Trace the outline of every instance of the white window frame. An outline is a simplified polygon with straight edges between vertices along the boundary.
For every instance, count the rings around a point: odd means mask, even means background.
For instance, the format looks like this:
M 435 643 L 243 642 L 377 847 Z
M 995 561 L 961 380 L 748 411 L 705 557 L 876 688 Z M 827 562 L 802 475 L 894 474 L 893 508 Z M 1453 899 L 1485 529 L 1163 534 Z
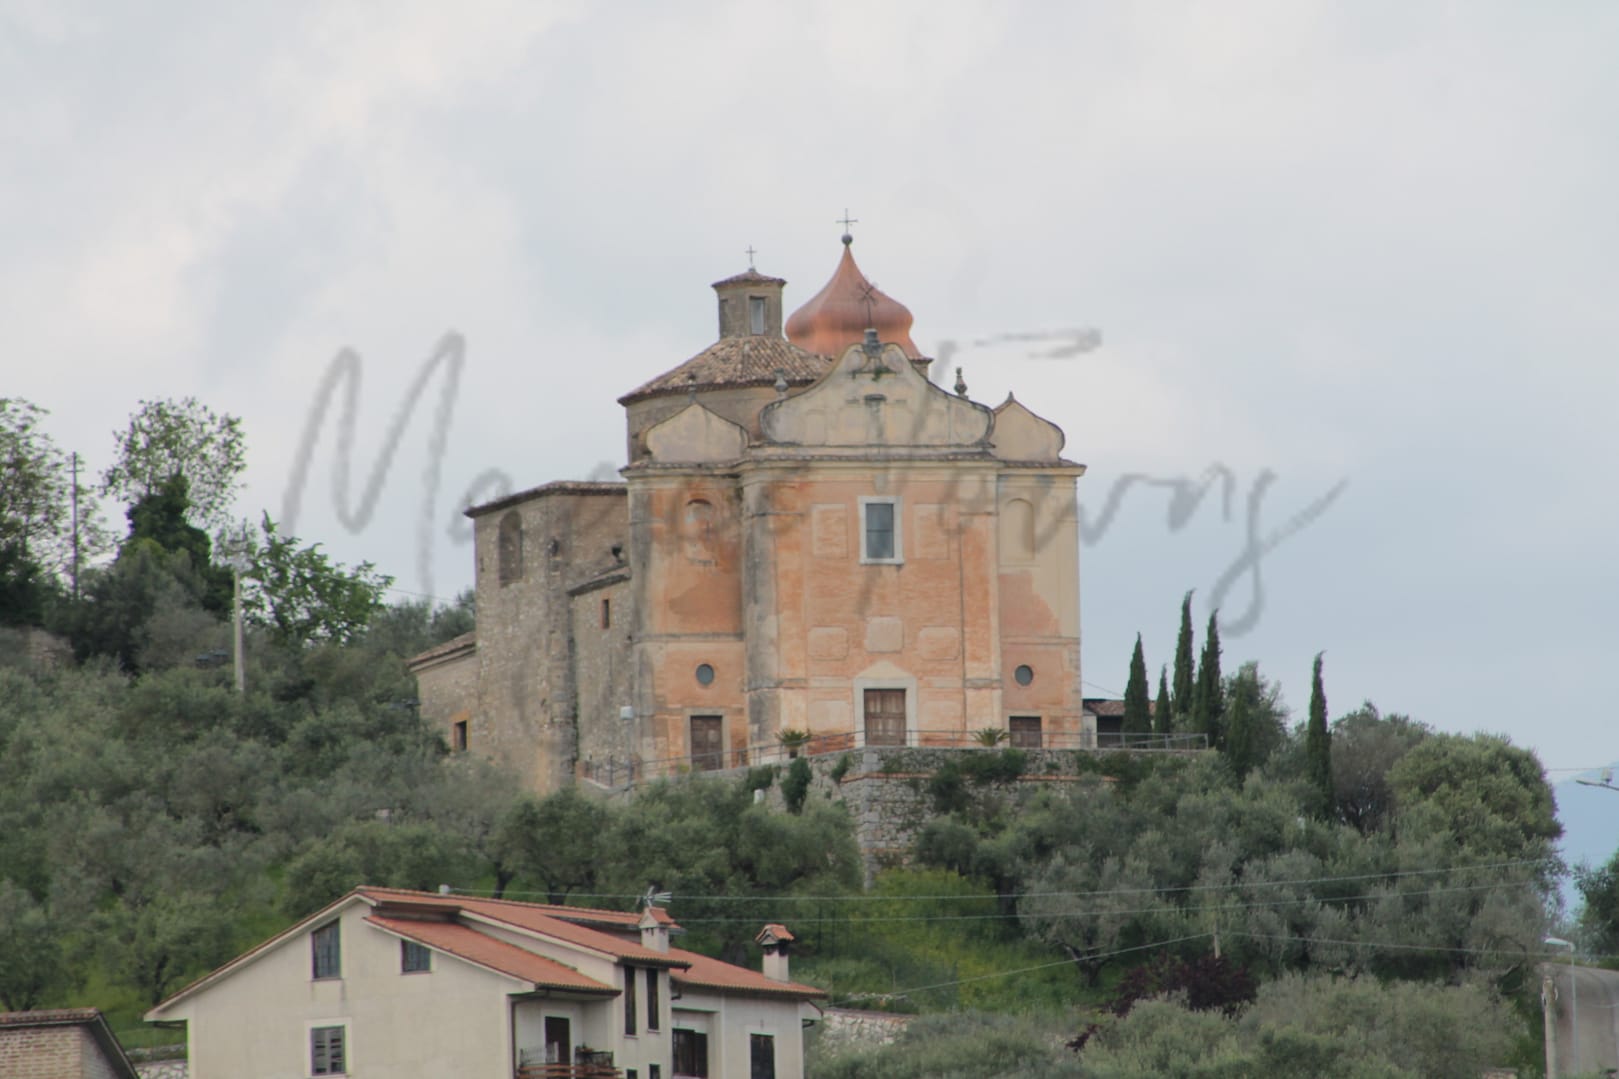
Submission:
M 859 532 L 858 539 L 861 564 L 887 564 L 898 565 L 904 563 L 903 523 L 903 500 L 901 496 L 859 496 Z M 869 505 L 885 504 L 893 507 L 893 555 L 889 557 L 873 557 L 869 555 L 868 548 L 867 512 Z
M 317 1029 L 337 1028 L 342 1030 L 343 1058 L 343 1070 L 339 1072 L 328 1072 L 321 1075 L 354 1075 L 354 1068 L 351 1032 L 349 1020 L 345 1018 L 331 1018 L 306 1021 L 304 1042 L 305 1074 L 310 1079 L 319 1079 L 314 1070 L 314 1033 Z

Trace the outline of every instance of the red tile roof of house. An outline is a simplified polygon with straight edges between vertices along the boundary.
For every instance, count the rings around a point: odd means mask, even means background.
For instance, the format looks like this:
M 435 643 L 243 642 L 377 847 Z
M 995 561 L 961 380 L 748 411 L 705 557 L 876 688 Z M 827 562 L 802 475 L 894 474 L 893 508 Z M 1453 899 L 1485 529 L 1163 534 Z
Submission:
M 802 999 L 826 997 L 825 991 L 799 983 L 776 981 L 759 972 L 687 951 L 671 948 L 669 954 L 689 965 L 687 969 L 672 972 L 671 978 L 679 985 L 758 995 L 787 996 Z
M 610 933 L 596 930 L 567 919 L 579 913 L 592 920 L 613 922 L 634 930 L 637 914 L 541 905 L 510 900 L 499 900 L 452 894 L 439 894 L 393 889 L 362 887 L 356 893 L 377 904 L 396 904 L 409 907 L 461 912 L 516 927 L 640 964 L 669 967 L 684 965 L 667 954 L 650 949 Z
M 369 923 L 434 949 L 532 984 L 537 988 L 553 988 L 616 996 L 619 990 L 595 980 L 564 964 L 496 939 L 463 924 L 435 920 L 390 918 L 372 915 L 364 919 Z

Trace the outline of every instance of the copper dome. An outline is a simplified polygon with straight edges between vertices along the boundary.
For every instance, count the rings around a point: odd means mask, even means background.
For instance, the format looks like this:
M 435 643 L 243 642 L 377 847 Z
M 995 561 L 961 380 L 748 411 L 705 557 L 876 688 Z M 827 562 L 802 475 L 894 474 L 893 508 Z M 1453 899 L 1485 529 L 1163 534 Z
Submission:
M 908 357 L 917 361 L 923 357 L 908 333 L 914 321 L 910 311 L 901 303 L 888 296 L 869 282 L 853 260 L 850 237 L 845 236 L 843 253 L 837 269 L 829 282 L 789 318 L 785 326 L 786 336 L 792 344 L 811 352 L 836 357 L 850 346 L 862 342 L 866 328 L 876 329 L 879 340 L 899 345 Z

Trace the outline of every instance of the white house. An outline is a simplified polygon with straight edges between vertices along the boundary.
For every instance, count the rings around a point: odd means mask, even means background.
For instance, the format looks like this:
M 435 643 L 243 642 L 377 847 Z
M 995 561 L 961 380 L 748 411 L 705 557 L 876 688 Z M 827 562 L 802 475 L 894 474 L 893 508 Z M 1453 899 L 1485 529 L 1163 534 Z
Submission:
M 802 1079 L 803 1026 L 818 1017 L 819 990 L 787 980 L 787 953 L 792 937 L 782 925 L 767 926 L 757 939 L 766 952 L 762 973 L 671 947 L 670 936 L 682 930 L 658 907 L 637 914 L 364 886 L 179 991 L 146 1014 L 149 1022 L 186 1022 L 191 1079 L 296 1079 L 332 1075 L 403 1079 L 455 1076 L 459 1079 Z

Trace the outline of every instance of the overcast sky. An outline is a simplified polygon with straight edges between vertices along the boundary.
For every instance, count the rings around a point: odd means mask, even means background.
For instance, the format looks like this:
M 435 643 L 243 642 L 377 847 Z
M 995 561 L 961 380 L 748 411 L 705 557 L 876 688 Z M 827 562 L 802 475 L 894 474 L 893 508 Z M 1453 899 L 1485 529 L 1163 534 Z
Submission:
M 1311 656 L 1323 649 L 1334 716 L 1367 699 L 1449 731 L 1501 730 L 1560 770 L 1619 759 L 1619 730 L 1609 706 L 1614 650 L 1619 305 L 1619 7 L 1607 3 L 1109 4 L 895 3 L 559 5 L 486 3 L 97 5 L 20 0 L 0 4 L 0 291 L 7 356 L 1 390 L 51 408 L 50 433 L 102 468 L 117 428 L 141 398 L 193 396 L 247 421 L 250 469 L 242 514 L 285 514 L 296 447 L 333 356 L 348 346 L 364 359 L 350 499 L 356 498 L 412 382 L 448 332 L 466 341 L 453 401 L 441 366 L 425 388 L 368 522 L 351 530 L 333 506 L 334 426 L 320 436 L 295 528 L 345 561 L 373 560 L 409 591 L 449 597 L 472 582 L 471 550 L 449 533 L 475 480 L 483 496 L 623 464 L 622 393 L 701 350 L 716 334 L 711 282 L 745 268 L 750 244 L 762 271 L 787 278 L 790 311 L 832 273 L 847 205 L 863 270 L 916 314 L 916 343 L 963 369 L 972 397 L 994 405 L 1009 391 L 1065 428 L 1092 540 L 1081 554 L 1086 693 L 1120 692 L 1138 629 L 1153 673 L 1171 658 L 1180 595 L 1195 587 L 1198 619 L 1248 543 L 1283 536 L 1261 559 L 1263 594 L 1239 571 L 1222 598 L 1227 669 L 1254 658 L 1303 716 Z M 995 342 L 995 337 L 1098 328 L 1101 349 L 1059 357 L 1063 340 Z M 440 487 L 429 506 L 424 489 L 435 412 L 449 408 Z M 1173 482 L 1209 476 L 1209 494 L 1171 519 Z

